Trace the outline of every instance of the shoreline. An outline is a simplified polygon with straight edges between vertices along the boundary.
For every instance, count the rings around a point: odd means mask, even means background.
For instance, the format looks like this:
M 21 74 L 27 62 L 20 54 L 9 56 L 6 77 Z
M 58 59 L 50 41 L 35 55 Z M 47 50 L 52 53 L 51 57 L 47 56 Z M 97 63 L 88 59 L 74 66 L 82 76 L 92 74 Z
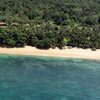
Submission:
M 89 59 L 100 60 L 100 49 L 95 50 L 97 51 L 93 51 L 90 49 L 85 49 L 77 48 L 73 48 L 69 49 L 68 47 L 64 47 L 66 48 L 61 50 L 57 48 L 53 49 L 51 49 L 51 48 L 46 50 L 44 49 L 38 49 L 34 47 L 28 46 L 26 46 L 22 48 L 4 48 L 0 47 L 0 54 L 9 54 L 13 55 L 11 54 L 18 55 L 25 55 L 34 56 L 38 56 L 53 57 L 57 57 L 61 58 L 59 57 L 68 58 L 76 58 L 85 59 Z

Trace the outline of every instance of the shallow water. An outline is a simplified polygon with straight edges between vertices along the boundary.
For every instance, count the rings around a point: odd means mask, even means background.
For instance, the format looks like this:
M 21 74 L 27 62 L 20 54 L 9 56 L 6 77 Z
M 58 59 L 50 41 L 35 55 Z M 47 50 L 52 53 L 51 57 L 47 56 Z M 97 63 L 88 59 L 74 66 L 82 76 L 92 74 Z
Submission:
M 100 100 L 100 62 L 98 61 L 81 60 L 77 59 L 60 59 L 50 58 L 44 57 L 46 58 L 40 57 L 31 57 L 13 56 L 9 56 L 1 55 L 0 58 L 0 100 Z

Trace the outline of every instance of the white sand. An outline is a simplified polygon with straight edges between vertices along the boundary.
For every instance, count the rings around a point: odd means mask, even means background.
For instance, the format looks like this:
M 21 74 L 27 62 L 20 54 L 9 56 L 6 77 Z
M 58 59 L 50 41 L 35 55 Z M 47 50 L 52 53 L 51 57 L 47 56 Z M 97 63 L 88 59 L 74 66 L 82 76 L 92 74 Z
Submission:
M 14 54 L 23 55 L 27 55 L 42 56 L 48 56 L 57 57 L 76 58 L 91 59 L 96 59 L 100 60 L 100 49 L 99 49 L 95 51 L 93 51 L 89 49 L 82 49 L 76 48 L 68 49 L 68 47 L 66 47 L 66 48 L 61 50 L 57 48 L 56 49 L 52 49 L 44 50 L 36 49 L 35 47 L 27 46 L 23 48 L 4 48 L 0 47 L 0 54 Z

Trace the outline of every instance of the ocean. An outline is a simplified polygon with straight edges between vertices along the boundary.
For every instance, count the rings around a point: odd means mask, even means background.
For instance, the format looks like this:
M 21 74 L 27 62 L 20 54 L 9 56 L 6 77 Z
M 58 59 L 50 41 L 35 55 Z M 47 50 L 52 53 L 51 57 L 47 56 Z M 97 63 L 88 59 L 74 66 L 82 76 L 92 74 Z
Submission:
M 100 100 L 100 61 L 92 60 L 75 59 L 65 58 L 42 57 L 23 56 L 5 55 L 0 55 L 0 100 Z

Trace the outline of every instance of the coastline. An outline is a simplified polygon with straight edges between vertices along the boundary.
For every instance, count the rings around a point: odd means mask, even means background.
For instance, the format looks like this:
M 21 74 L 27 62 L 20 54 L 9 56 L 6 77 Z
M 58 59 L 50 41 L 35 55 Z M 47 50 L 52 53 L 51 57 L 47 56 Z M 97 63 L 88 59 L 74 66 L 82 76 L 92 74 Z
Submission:
M 76 58 L 87 59 L 91 59 L 100 60 L 100 49 L 95 50 L 97 51 L 93 51 L 90 49 L 84 49 L 78 48 L 74 48 L 68 49 L 70 48 L 66 47 L 65 48 L 61 50 L 57 48 L 53 49 L 51 49 L 51 48 L 46 50 L 42 49 L 38 49 L 34 47 L 28 46 L 26 46 L 22 48 L 4 48 L 0 47 L 0 54 L 9 54 L 20 55 L 24 55 L 39 56 L 53 57 L 57 57 L 72 58 Z

